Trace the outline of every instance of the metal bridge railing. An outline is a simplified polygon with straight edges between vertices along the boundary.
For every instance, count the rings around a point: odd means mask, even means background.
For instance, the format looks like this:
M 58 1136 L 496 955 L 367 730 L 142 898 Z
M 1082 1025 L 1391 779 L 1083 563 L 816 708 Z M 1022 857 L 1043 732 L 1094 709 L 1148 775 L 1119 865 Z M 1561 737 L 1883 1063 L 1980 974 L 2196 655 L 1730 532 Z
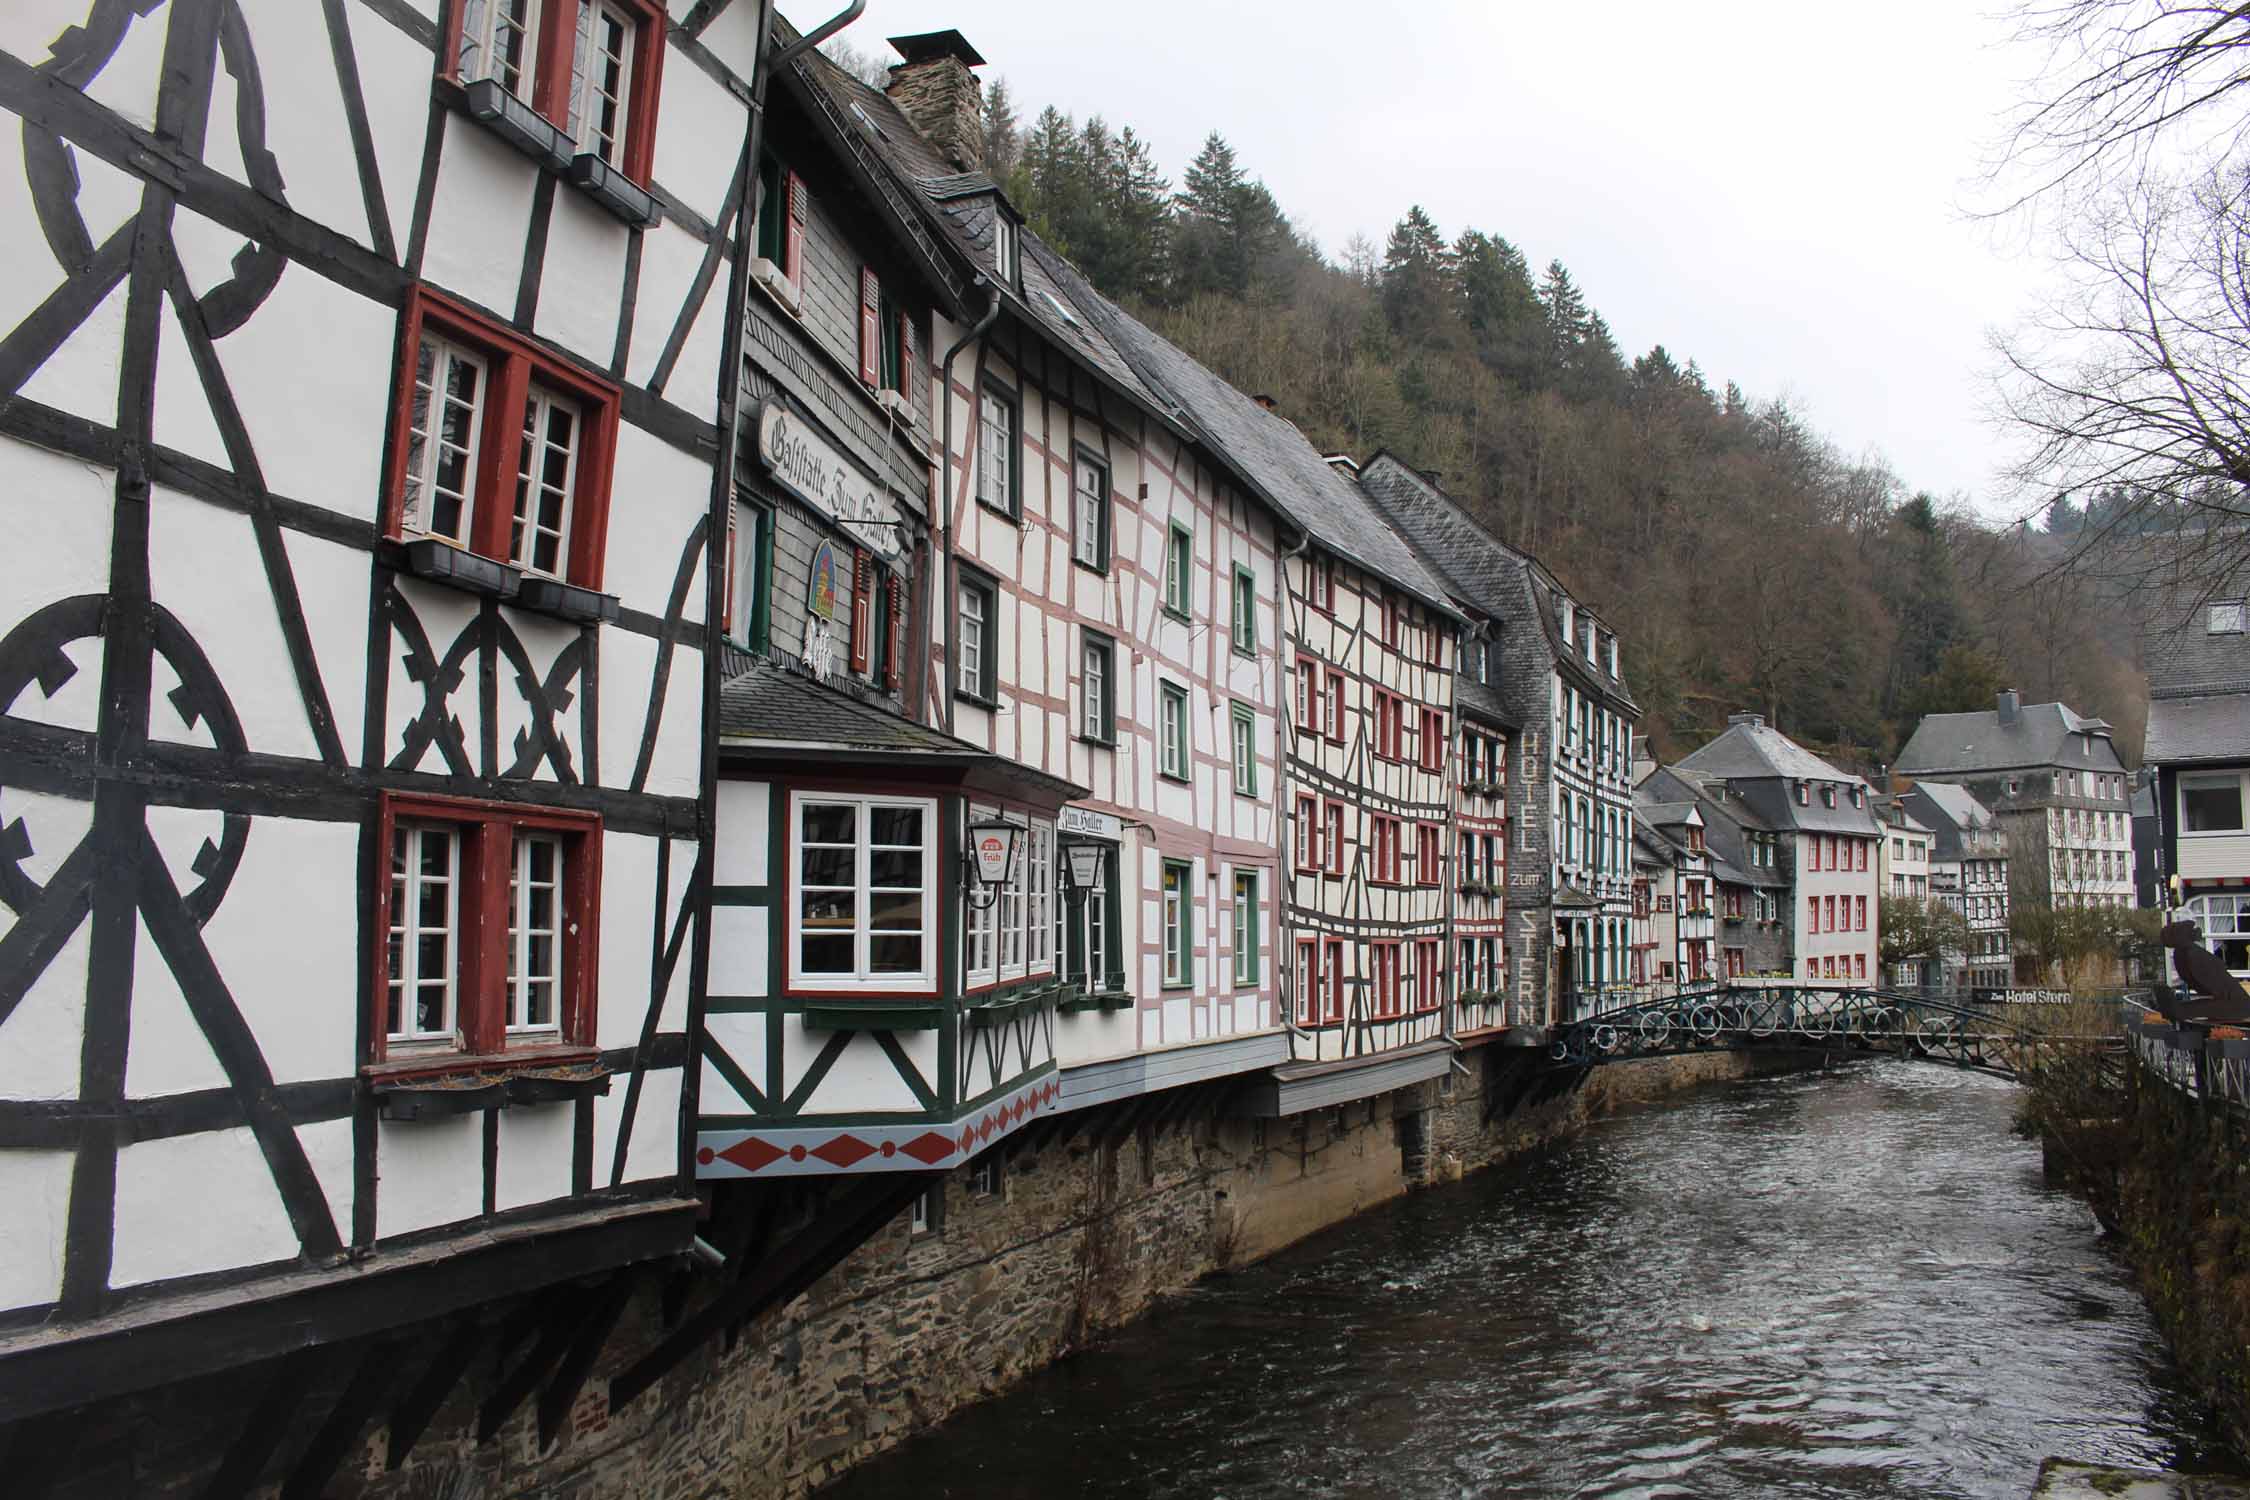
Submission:
M 2143 1072 L 2187 1096 L 2228 1110 L 2250 1114 L 2250 1037 L 2211 1037 L 2204 1027 L 2178 1026 L 2162 1020 L 2148 1020 L 2142 1004 L 2129 1000 L 2125 1003 L 2124 1027 Z

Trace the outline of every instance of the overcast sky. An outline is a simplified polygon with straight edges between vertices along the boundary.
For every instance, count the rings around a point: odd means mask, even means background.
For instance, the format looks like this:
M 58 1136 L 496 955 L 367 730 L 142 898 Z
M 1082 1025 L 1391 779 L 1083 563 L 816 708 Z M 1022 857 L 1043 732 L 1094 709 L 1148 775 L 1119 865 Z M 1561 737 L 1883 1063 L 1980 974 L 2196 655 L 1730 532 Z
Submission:
M 1143 0 L 1127 8 L 998 0 L 874 0 L 844 36 L 862 52 L 896 62 L 884 37 L 956 26 L 988 60 L 984 77 L 1004 77 L 1026 122 L 1044 104 L 1137 129 L 1175 185 L 1206 133 L 1215 128 L 1333 258 L 1355 231 L 1379 243 L 1410 204 L 1420 202 L 1449 238 L 1468 226 L 1510 238 L 1538 269 L 1559 256 L 1631 358 L 1657 343 L 1759 399 L 1785 393 L 1848 454 L 1880 450 L 1913 487 L 1965 495 L 1993 514 L 2009 506 L 1996 479 L 2011 440 L 1986 422 L 1987 330 L 2017 317 L 2036 266 L 2008 236 L 1966 219 L 1980 164 L 2034 57 L 2007 47 L 1994 0 L 1907 0 L 1883 6 L 1749 0 L 1697 5 L 1620 0 L 1597 9 L 1499 0 L 1421 0 L 1393 9 L 1319 1 Z M 786 0 L 784 14 L 808 27 L 837 9 L 825 0 Z

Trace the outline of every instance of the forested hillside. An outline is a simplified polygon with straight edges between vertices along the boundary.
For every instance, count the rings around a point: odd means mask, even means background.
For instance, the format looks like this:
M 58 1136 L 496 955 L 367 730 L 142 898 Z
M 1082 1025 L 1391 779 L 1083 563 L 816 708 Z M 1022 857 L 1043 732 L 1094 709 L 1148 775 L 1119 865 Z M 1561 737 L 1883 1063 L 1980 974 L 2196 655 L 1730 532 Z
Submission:
M 1324 449 L 1363 457 L 1383 447 L 1428 470 L 1503 537 L 1536 554 L 1619 626 L 1658 754 L 1679 754 L 1722 728 L 1728 711 L 1760 709 L 1791 734 L 1867 767 L 1887 762 L 1922 712 L 1987 706 L 1996 687 L 2013 683 L 2034 701 L 2058 696 L 2117 725 L 2121 748 L 2136 760 L 2144 716 L 2131 627 L 2113 587 L 2076 572 L 2049 576 L 2065 545 L 2047 530 L 1992 529 L 1963 498 L 1921 495 L 1877 455 L 1844 455 L 1780 400 L 1745 392 L 1663 345 L 1628 354 L 1559 256 L 1538 264 L 1498 226 L 1443 225 L 1409 204 L 1381 247 L 1357 238 L 1333 258 L 1294 229 L 1285 210 L 1216 132 L 1173 184 L 1132 129 L 1046 111 L 1021 124 L 1002 80 L 987 94 L 987 161 L 1037 228 L 1103 288 L 1246 391 L 1269 396 Z

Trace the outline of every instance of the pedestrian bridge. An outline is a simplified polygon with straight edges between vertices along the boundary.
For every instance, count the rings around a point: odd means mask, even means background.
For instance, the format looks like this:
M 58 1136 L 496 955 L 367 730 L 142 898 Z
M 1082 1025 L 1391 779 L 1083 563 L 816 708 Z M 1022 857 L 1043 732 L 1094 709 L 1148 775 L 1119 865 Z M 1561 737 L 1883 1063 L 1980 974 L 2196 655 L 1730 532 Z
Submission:
M 1908 990 L 1770 982 L 1708 985 L 1609 1008 L 1552 1028 L 1548 1057 L 1557 1068 L 1582 1068 L 1620 1061 L 1721 1049 L 1808 1048 L 1896 1056 L 2017 1080 L 2064 1056 L 2124 1050 L 2120 1028 L 2088 1025 L 2073 1009 L 2052 1004 L 1965 1004 Z

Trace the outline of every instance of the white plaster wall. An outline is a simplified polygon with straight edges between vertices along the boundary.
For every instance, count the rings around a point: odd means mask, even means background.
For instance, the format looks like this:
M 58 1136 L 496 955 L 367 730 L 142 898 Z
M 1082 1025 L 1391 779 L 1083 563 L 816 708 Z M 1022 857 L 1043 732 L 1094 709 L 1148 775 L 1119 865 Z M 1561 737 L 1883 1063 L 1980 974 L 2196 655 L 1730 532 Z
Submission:
M 478 1215 L 482 1208 L 482 1115 L 409 1122 L 378 1122 L 377 1234 L 379 1239 L 456 1222 Z M 623 1087 L 614 1087 L 610 1098 L 622 1098 Z M 603 1171 L 597 1167 L 597 1180 L 607 1180 Z
M 106 426 L 114 425 L 117 412 L 117 391 L 123 335 L 126 290 L 121 282 L 21 387 L 21 396 Z
M 0 1028 L 0 1099 L 70 1099 L 78 1095 L 80 1054 L 84 1036 L 86 971 L 90 940 L 90 922 L 81 922 Z M 0 1161 L 17 1154 L 0 1150 Z
M 667 609 L 689 536 L 708 511 L 712 473 L 708 463 L 684 453 L 626 422 L 619 425 L 603 586 L 626 605 L 661 617 Z M 700 622 L 704 617 L 705 590 L 699 555 L 683 605 L 683 619 Z
M 442 662 L 455 639 L 476 620 L 476 601 L 453 590 L 400 577 L 397 590 L 427 635 L 433 662 Z M 391 658 L 388 668 L 383 759 L 387 763 L 398 755 L 406 732 L 423 708 L 424 686 L 407 675 L 406 638 L 394 628 L 387 643 Z M 446 701 L 447 710 L 459 725 L 472 770 L 478 769 L 481 711 L 474 664 L 466 665 L 462 681 Z M 632 674 L 614 686 L 605 660 L 603 675 L 603 744 L 613 746 L 621 743 L 612 737 L 610 716 L 619 697 L 631 697 Z M 442 774 L 448 769 L 442 752 L 434 742 L 423 748 L 419 769 Z M 624 633 L 612 631 L 604 634 L 604 651 L 645 644 Z M 637 747 L 639 732 L 637 721 L 622 743 Z
M 409 235 L 426 134 L 429 128 L 431 87 L 434 59 L 430 50 L 358 3 L 345 6 L 390 224 L 402 255 Z M 405 0 L 430 17 L 434 26 L 441 0 Z
M 357 878 L 360 829 L 357 824 L 268 817 L 254 820 L 233 886 L 203 932 L 204 940 L 278 1083 L 348 1076 L 355 1066 L 360 911 Z M 152 807 L 148 822 L 160 834 L 175 819 L 194 828 L 192 812 Z
M 484 128 L 460 115 L 448 113 L 423 267 L 424 280 L 506 316 L 515 306 L 537 169 Z
M 158 486 L 152 488 L 149 527 L 149 558 L 152 597 L 177 617 L 204 652 L 228 693 L 252 751 L 305 758 L 318 756 L 305 705 L 299 693 L 249 518 Z M 240 590 L 211 587 L 213 579 L 240 580 Z
M 135 966 L 125 1089 L 128 1098 L 143 1099 L 227 1087 L 229 1082 L 144 921 L 136 920 Z
M 298 1243 L 262 1152 L 247 1126 L 126 1145 L 118 1157 L 112 1285 L 121 1286 L 274 1262 L 296 1256 Z
M 675 650 L 671 660 L 669 687 L 657 732 L 656 745 L 645 790 L 652 795 L 695 796 L 700 790 L 702 657 L 697 651 Z M 628 756 L 617 775 L 629 777 L 633 760 Z M 637 749 L 640 737 L 637 724 L 627 743 Z
M 355 1205 L 355 1153 L 352 1122 L 349 1118 L 301 1125 L 296 1133 L 324 1195 L 340 1235 L 349 1237 Z
M 644 233 L 634 320 L 625 378 L 634 385 L 646 385 L 663 351 L 704 254 L 705 245 L 676 224 L 667 220 Z M 671 69 L 665 80 L 665 96 L 671 96 Z M 660 146 L 669 133 L 659 130 Z M 723 279 L 715 279 L 714 287 L 723 286 Z
M 555 193 L 534 327 L 536 332 L 606 370 L 615 346 L 628 233 L 624 225 L 582 193 L 564 190 Z M 671 73 L 668 69 L 665 81 L 668 94 Z
M 570 1195 L 574 1111 L 567 1102 L 533 1106 L 513 1106 L 500 1112 L 495 1182 L 495 1208 L 500 1211 Z
M 361 753 L 365 724 L 366 664 L 371 568 L 367 554 L 305 533 L 283 530 L 282 539 L 299 596 L 306 627 L 339 740 L 347 757 L 356 761 Z M 260 690 L 274 691 L 270 683 Z
M 802 1107 L 807 1114 L 917 1111 L 923 1108 L 880 1047 L 872 1033 L 857 1033 Z M 808 1030 L 798 1015 L 784 1019 L 783 1092 L 794 1092 L 833 1033 Z M 916 1039 L 930 1037 L 931 1057 L 918 1062 L 929 1079 L 935 1076 L 934 1033 L 914 1033 Z
M 52 1302 L 60 1291 L 70 1183 L 75 1153 L 63 1151 L 0 1150 L 0 1193 L 10 1208 L 0 1219 L 0 1310 Z
M 764 782 L 721 779 L 716 787 L 714 884 L 750 886 L 767 884 L 771 877 L 771 784 Z
M 397 312 L 329 281 L 301 266 L 289 265 L 267 300 L 244 326 L 217 342 L 218 355 L 253 443 L 264 482 L 272 492 L 371 523 L 377 518 L 383 448 L 388 430 L 393 355 L 398 335 Z M 217 243 L 230 256 L 241 237 L 225 235 Z
M 268 125 L 266 144 L 279 161 L 291 208 L 365 245 L 374 244 L 361 197 L 347 120 L 320 6 L 297 0 L 239 0 L 260 67 Z M 211 136 L 233 144 L 232 115 L 221 116 L 215 93 Z M 216 76 L 229 93 L 234 86 L 223 68 Z
M 627 1156 L 623 1181 L 628 1183 L 678 1175 L 681 1136 L 680 1111 L 682 1069 L 666 1069 L 646 1073 Z M 604 1155 L 595 1156 L 594 1178 L 597 1183 L 605 1181 L 609 1162 Z M 612 1096 L 620 1096 L 624 1090 L 613 1087 Z M 614 1143 L 614 1127 L 610 1139 Z
M 653 164 L 653 178 L 708 223 L 717 223 L 740 153 L 745 127 L 744 106 L 700 69 L 690 64 L 665 67 Z M 684 59 L 666 59 L 670 63 L 685 63 Z
M 767 1067 L 766 1022 L 764 1015 L 729 1013 L 706 1014 L 706 1034 L 737 1064 L 754 1087 L 762 1086 Z M 708 1061 L 699 1061 L 701 1084 L 698 1110 L 703 1116 L 752 1113 L 752 1107 Z
M 180 323 L 177 307 L 168 300 L 158 318 L 158 348 L 152 434 L 157 445 L 174 449 L 222 468 L 232 467 L 231 462 Z
M 656 889 L 657 839 L 606 829 L 603 836 L 597 1044 L 607 1049 L 636 1043 L 651 1002 L 652 920 Z M 676 863 L 671 873 L 675 893 L 685 891 L 691 868 Z M 684 951 L 680 961 L 683 968 L 689 960 Z
M 712 908 L 708 984 L 710 994 L 743 997 L 763 997 L 767 992 L 769 970 L 770 910 L 764 907 L 724 906 Z

